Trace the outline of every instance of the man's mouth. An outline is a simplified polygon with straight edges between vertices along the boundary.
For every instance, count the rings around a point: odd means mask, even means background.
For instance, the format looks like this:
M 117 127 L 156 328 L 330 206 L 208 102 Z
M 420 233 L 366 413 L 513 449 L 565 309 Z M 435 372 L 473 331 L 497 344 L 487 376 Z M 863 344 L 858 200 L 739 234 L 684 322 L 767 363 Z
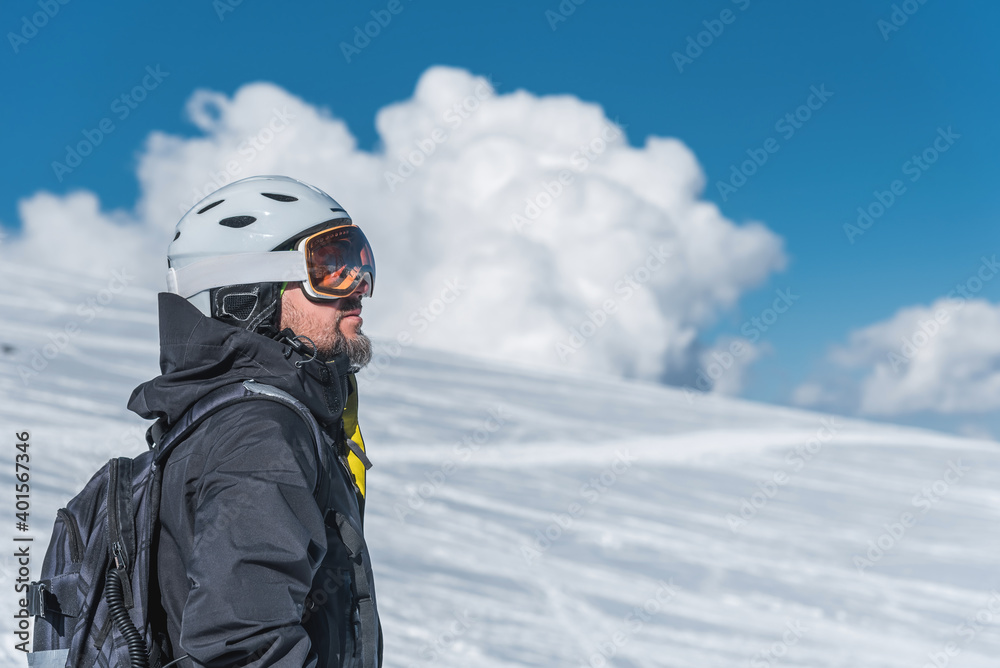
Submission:
M 356 327 L 360 328 L 363 324 L 363 320 L 361 317 L 361 308 L 357 308 L 342 312 L 339 320 L 342 322 L 346 320 L 349 321 L 353 317 L 356 321 Z

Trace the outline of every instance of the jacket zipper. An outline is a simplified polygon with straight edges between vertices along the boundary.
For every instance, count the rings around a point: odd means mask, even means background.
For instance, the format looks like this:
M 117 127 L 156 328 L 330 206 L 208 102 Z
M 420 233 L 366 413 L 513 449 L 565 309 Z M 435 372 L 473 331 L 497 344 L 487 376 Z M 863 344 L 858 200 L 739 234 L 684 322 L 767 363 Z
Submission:
M 132 598 L 131 585 L 128 575 L 129 556 L 121 538 L 121 529 L 118 504 L 118 491 L 119 461 L 117 458 L 110 461 L 109 478 L 109 491 L 107 503 L 107 519 L 109 530 L 110 551 L 113 559 L 114 566 L 120 573 L 124 596 L 126 602 L 131 602 Z

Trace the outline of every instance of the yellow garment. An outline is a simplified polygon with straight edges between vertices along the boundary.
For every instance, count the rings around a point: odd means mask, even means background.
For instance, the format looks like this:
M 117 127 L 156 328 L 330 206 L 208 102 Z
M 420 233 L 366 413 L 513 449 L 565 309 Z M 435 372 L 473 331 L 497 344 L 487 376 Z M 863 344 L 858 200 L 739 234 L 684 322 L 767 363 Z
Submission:
M 364 452 L 365 446 L 358 422 L 358 400 L 357 383 L 353 373 L 348 376 L 350 389 L 343 415 L 344 428 L 347 437 L 354 441 Z M 366 470 L 364 465 L 358 457 L 352 452 L 348 451 L 348 462 L 355 479 L 356 485 L 364 498 L 366 488 L 365 486 Z

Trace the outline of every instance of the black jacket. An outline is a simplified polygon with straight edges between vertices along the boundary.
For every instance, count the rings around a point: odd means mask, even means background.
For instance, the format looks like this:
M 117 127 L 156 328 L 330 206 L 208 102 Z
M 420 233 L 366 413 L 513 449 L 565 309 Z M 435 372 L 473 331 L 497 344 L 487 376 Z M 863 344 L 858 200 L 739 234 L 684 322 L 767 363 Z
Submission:
M 269 401 L 252 401 L 229 407 L 210 417 L 173 451 L 163 470 L 156 578 L 173 656 L 190 655 L 179 666 L 317 668 L 361 666 L 358 576 L 336 523 L 347 521 L 360 531 L 362 510 L 348 471 L 319 471 L 310 426 L 289 407 Z M 195 401 L 219 386 L 251 380 L 277 387 L 304 403 L 321 426 L 335 455 L 328 460 L 346 470 L 342 416 L 348 392 L 346 356 L 325 364 L 292 351 L 287 345 L 208 318 L 178 295 L 159 294 L 161 376 L 137 387 L 128 407 L 144 418 L 163 417 L 173 425 Z M 319 475 L 328 475 L 330 492 L 323 500 L 314 497 Z M 364 564 L 369 587 L 373 587 L 367 553 L 356 561 Z

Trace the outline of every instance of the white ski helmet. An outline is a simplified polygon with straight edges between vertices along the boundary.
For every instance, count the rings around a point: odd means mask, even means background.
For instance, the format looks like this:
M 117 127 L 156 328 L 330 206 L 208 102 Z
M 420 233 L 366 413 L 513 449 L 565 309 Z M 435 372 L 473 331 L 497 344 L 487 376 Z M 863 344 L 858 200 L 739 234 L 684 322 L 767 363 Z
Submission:
M 331 197 L 315 187 L 285 176 L 253 176 L 224 186 L 194 205 L 179 221 L 167 254 L 168 266 L 167 289 L 186 298 L 206 315 L 269 336 L 276 334 L 280 320 L 280 289 L 283 283 L 307 280 L 302 253 L 291 250 L 297 240 L 325 229 L 354 224 L 347 212 Z

